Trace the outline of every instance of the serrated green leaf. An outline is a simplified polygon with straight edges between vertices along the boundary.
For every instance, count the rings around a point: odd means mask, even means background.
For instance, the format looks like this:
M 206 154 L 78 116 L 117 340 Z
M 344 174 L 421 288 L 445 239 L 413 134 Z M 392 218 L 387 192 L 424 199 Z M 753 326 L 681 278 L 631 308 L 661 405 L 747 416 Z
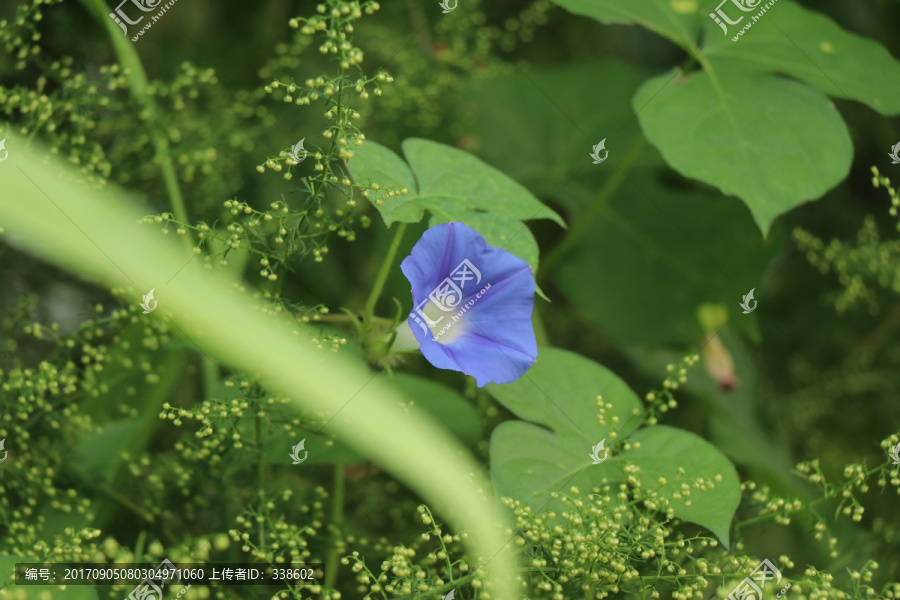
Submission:
M 455 221 L 464 223 L 480 232 L 489 244 L 504 249 L 528 262 L 536 273 L 538 262 L 538 248 L 535 239 L 523 221 L 545 218 L 564 226 L 562 219 L 519 184 L 502 173 L 466 152 L 427 140 L 411 139 L 402 144 L 409 165 L 388 149 L 369 141 L 358 150 L 350 166 L 357 182 L 378 184 L 380 189 L 394 186 L 406 187 L 408 194 L 386 198 L 376 192 L 371 198 L 388 226 L 396 221 L 413 223 L 421 221 L 426 210 L 432 215 L 430 225 Z
M 846 125 L 832 104 L 819 92 L 800 83 L 731 70 L 713 75 L 700 71 L 687 77 L 673 78 L 671 72 L 651 80 L 636 93 L 634 105 L 646 136 L 660 151 L 671 166 L 686 176 L 704 181 L 744 200 L 761 230 L 767 233 L 774 219 L 804 202 L 818 198 L 846 177 L 852 160 L 852 144 Z
M 746 206 L 735 198 L 706 196 L 676 189 L 661 183 L 654 169 L 638 169 L 609 204 L 602 207 L 592 228 L 553 273 L 559 288 L 604 334 L 619 344 L 697 344 L 705 333 L 697 318 L 697 308 L 704 303 L 720 303 L 731 307 L 731 313 L 738 313 L 741 296 L 758 285 L 767 266 L 779 251 L 780 243 L 775 240 L 764 240 Z M 754 317 L 749 316 L 738 322 L 738 326 L 752 323 Z
M 859 101 L 884 115 L 900 114 L 900 63 L 879 43 L 845 30 L 826 16 L 791 2 L 781 1 L 766 12 L 735 42 L 731 40 L 754 13 L 747 13 L 738 25 L 730 26 L 728 36 L 710 19 L 703 54 L 718 73 L 734 69 L 767 73 L 786 74 L 813 85 L 828 96 Z
M 486 390 L 501 403 L 525 421 L 508 421 L 497 427 L 490 438 L 491 478 L 498 495 L 512 497 L 540 512 L 551 505 L 551 494 L 575 485 L 586 492 L 604 483 L 625 480 L 623 466 L 627 463 L 638 465 L 640 480 L 645 487 L 661 488 L 657 481 L 662 475 L 668 479 L 662 491 L 674 492 L 674 486 L 701 478 L 707 481 L 721 474 L 721 481 L 707 491 L 693 490 L 689 498 L 691 505 L 676 500 L 671 503 L 677 517 L 707 527 L 727 546 L 729 542 L 729 527 L 740 496 L 738 477 L 732 465 L 715 447 L 696 435 L 669 427 L 656 426 L 639 430 L 641 405 L 633 391 L 609 369 L 576 354 L 552 348 L 542 348 L 538 360 L 525 377 L 509 384 L 487 386 Z M 611 453 L 602 463 L 594 464 L 590 457 L 591 449 L 604 439 L 610 445 L 613 430 L 617 433 L 616 440 L 628 439 L 640 442 L 639 446 L 616 455 Z M 605 412 L 606 426 L 598 423 L 598 395 L 608 406 Z M 685 470 L 685 475 L 678 477 L 679 466 Z
M 575 14 L 587 16 L 603 23 L 638 24 L 684 47 L 693 46 L 701 27 L 698 1 L 692 0 L 553 0 L 559 5 Z

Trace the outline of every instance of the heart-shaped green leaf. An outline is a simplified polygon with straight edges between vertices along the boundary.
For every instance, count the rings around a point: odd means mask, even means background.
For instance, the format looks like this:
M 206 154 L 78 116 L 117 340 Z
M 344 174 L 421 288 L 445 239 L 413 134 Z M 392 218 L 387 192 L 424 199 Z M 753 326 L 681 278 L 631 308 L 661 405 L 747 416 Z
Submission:
M 533 236 L 523 221 L 543 218 L 550 219 L 564 226 L 562 219 L 519 184 L 502 173 L 466 152 L 427 140 L 411 139 L 402 144 L 409 165 L 388 149 L 373 142 L 367 142 L 357 150 L 350 166 L 357 183 L 378 183 L 379 191 L 369 195 L 388 226 L 395 221 L 412 223 L 421 221 L 426 210 L 432 214 L 430 225 L 454 221 L 462 222 L 479 231 L 490 245 L 502 248 L 525 260 L 537 271 L 538 248 Z M 409 193 L 388 198 L 380 190 L 392 187 L 406 187 Z
M 691 486 L 690 494 L 670 501 L 676 517 L 707 527 L 728 547 L 730 523 L 740 499 L 739 478 L 729 460 L 712 445 L 694 434 L 669 427 L 657 426 L 636 430 L 640 423 L 641 405 L 633 391 L 613 373 L 602 366 L 578 355 L 557 349 L 543 348 L 536 363 L 525 376 L 510 384 L 491 385 L 486 388 L 499 402 L 525 421 L 505 422 L 496 428 L 491 439 L 491 478 L 498 495 L 512 497 L 540 512 L 550 504 L 552 493 L 575 486 L 588 491 L 606 481 L 620 481 L 626 478 L 622 470 L 625 464 L 636 464 L 641 485 L 658 491 L 668 498 L 685 483 Z M 613 430 L 618 441 L 628 437 L 635 447 L 595 464 L 591 457 L 592 449 L 603 440 L 609 449 Z M 604 413 L 605 425 L 600 425 L 598 418 L 598 395 L 609 406 Z M 707 489 L 701 490 L 693 486 L 699 479 Z M 659 484 L 660 477 L 668 481 Z
M 852 145 L 848 130 L 841 117 L 827 98 L 817 91 L 800 83 L 732 70 L 715 74 L 698 72 L 686 77 L 675 77 L 670 73 L 648 81 L 634 97 L 634 106 L 646 136 L 660 151 L 671 166 L 686 176 L 710 183 L 725 193 L 738 196 L 745 201 L 761 230 L 766 233 L 777 216 L 807 201 L 818 198 L 846 177 L 851 163 Z
M 700 4 L 695 0 L 554 0 L 557 4 L 575 14 L 587 16 L 604 23 L 638 24 L 684 47 L 693 47 L 701 26 L 701 17 L 698 11 Z
M 638 431 L 630 437 L 630 441 L 639 443 L 639 447 L 622 454 L 622 458 L 641 467 L 635 475 L 641 482 L 642 487 L 653 489 L 667 498 L 672 498 L 676 491 L 682 496 L 669 502 L 678 518 L 702 525 L 712 531 L 728 548 L 730 540 L 730 525 L 741 498 L 739 479 L 734 466 L 720 450 L 696 434 L 666 426 L 652 426 Z M 686 484 L 690 488 L 687 497 L 681 487 Z M 677 470 L 680 465 L 685 471 L 679 475 Z M 660 485 L 661 478 L 665 478 L 666 484 Z
M 698 1 L 557 0 L 562 7 L 605 23 L 637 23 L 675 42 L 697 57 L 704 71 L 682 78 L 670 73 L 648 82 L 635 96 L 633 104 L 646 137 L 654 143 L 669 164 L 682 173 L 715 186 L 746 201 L 764 234 L 777 216 L 802 203 L 820 197 L 848 174 L 852 151 L 850 137 L 840 116 L 824 96 L 811 87 L 773 76 L 786 74 L 807 83 L 829 96 L 857 100 L 886 115 L 900 114 L 900 64 L 882 45 L 846 31 L 825 16 L 784 0 L 768 8 L 748 12 L 736 11 L 729 3 L 723 10 L 739 23 L 725 26 L 708 17 L 713 3 L 700 10 Z M 699 49 L 693 44 L 699 27 L 705 29 L 704 48 Z
M 885 115 L 900 114 L 900 64 L 881 44 L 846 31 L 826 16 L 790 2 L 779 2 L 761 16 L 736 42 L 732 41 L 737 32 L 756 13 L 747 13 L 742 22 L 730 27 L 728 36 L 710 19 L 703 53 L 718 73 L 736 70 L 786 74 L 813 85 L 828 96 L 856 100 Z

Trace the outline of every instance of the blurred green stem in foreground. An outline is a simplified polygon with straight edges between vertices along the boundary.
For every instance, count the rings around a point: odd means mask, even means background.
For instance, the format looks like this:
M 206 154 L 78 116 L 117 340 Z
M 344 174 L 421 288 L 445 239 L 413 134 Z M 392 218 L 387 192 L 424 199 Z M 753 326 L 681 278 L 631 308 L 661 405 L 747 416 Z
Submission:
M 329 592 L 336 584 L 340 555 L 342 548 L 341 542 L 343 525 L 344 493 L 345 478 L 343 465 L 335 462 L 333 476 L 333 487 L 331 496 L 332 504 L 332 513 L 330 526 L 331 532 L 324 570 L 325 575 L 321 593 L 321 600 L 329 599 Z

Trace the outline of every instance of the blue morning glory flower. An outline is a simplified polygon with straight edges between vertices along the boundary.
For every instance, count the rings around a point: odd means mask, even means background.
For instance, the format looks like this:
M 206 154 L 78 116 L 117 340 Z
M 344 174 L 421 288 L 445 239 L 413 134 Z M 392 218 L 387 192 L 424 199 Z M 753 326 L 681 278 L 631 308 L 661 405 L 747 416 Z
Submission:
M 528 263 L 504 250 L 490 246 L 480 234 L 461 222 L 435 225 L 426 231 L 401 264 L 401 269 L 411 284 L 414 304 L 408 322 L 426 359 L 435 367 L 459 371 L 475 377 L 478 387 L 491 383 L 509 383 L 521 377 L 536 361 L 537 347 L 531 319 L 534 306 L 535 280 Z

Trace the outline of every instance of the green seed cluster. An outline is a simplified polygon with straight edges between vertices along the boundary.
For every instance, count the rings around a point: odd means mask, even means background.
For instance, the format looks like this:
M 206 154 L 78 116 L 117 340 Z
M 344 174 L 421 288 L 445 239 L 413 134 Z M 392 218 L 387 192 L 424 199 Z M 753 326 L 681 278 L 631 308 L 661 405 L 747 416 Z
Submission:
M 417 509 L 423 524 L 429 528 L 411 543 L 386 546 L 386 539 L 372 549 L 376 554 L 389 549 L 389 556 L 381 562 L 377 574 L 370 569 L 365 558 L 358 550 L 341 559 L 342 565 L 350 565 L 356 580 L 360 585 L 357 589 L 364 599 L 387 598 L 432 591 L 439 597 L 464 581 L 476 589 L 484 588 L 484 572 L 473 568 L 469 560 L 452 556 L 461 554 L 462 544 L 468 537 L 468 533 L 452 534 L 445 532 L 435 519 L 426 505 L 420 505 Z M 481 596 L 489 599 L 489 592 Z
M 138 108 L 129 96 L 114 119 L 105 113 L 99 123 L 98 134 L 114 143 L 105 143 L 110 161 L 119 166 L 111 178 L 130 189 L 145 192 L 152 203 L 159 201 L 160 164 L 153 157 L 154 142 L 149 132 L 151 128 L 161 133 L 173 163 L 182 194 L 190 200 L 191 210 L 201 214 L 216 209 L 219 199 L 225 197 L 243 184 L 247 153 L 253 151 L 260 123 L 268 117 L 268 112 L 253 94 L 242 90 L 232 90 L 223 85 L 214 69 L 198 67 L 185 60 L 170 80 L 152 80 L 147 90 L 159 116 L 159 121 L 151 122 L 146 110 Z M 123 79 L 115 89 L 127 89 L 127 82 Z M 134 131 L 132 135 L 122 137 L 122 130 Z M 215 114 L 215 120 L 204 115 Z M 118 73 L 116 65 L 109 68 Z
M 376 182 L 353 182 L 346 165 L 354 155 L 353 148 L 363 145 L 365 137 L 356 124 L 362 115 L 351 106 L 355 96 L 366 101 L 370 92 L 380 97 L 383 85 L 394 80 L 383 70 L 369 77 L 360 69 L 364 54 L 352 43 L 353 23 L 364 14 L 372 14 L 380 8 L 377 2 L 352 2 L 333 0 L 317 6 L 317 13 L 309 18 L 299 17 L 291 20 L 291 26 L 300 30 L 292 44 L 279 46 L 279 59 L 263 68 L 263 74 L 279 73 L 264 90 L 266 94 L 280 96 L 283 101 L 300 106 L 323 100 L 328 124 L 322 133 L 327 147 L 319 147 L 312 132 L 304 137 L 303 156 L 288 147 L 256 167 L 258 172 L 275 171 L 290 181 L 301 169 L 306 173 L 311 164 L 313 173 L 300 181 L 299 200 L 271 202 L 269 209 L 261 210 L 237 198 L 225 200 L 219 226 L 202 221 L 194 224 L 183 222 L 170 213 L 145 217 L 141 222 L 162 225 L 161 232 L 167 234 L 171 224 L 179 235 L 191 234 L 197 242 L 193 252 L 203 254 L 208 268 L 216 261 L 222 266 L 228 266 L 227 255 L 237 249 L 257 256 L 260 267 L 260 276 L 272 282 L 271 295 L 279 298 L 283 274 L 295 268 L 297 259 L 311 255 L 315 262 L 323 262 L 329 250 L 328 240 L 333 233 L 351 243 L 357 239 L 356 227 L 369 228 L 372 219 L 359 210 L 357 196 L 367 197 L 377 205 L 409 191 L 401 186 L 381 189 Z M 298 55 L 312 43 L 311 38 L 321 39 L 320 52 L 335 56 L 338 74 L 305 79 L 302 83 L 281 72 L 296 72 L 300 66 Z
M 274 282 L 279 280 L 279 274 L 292 269 L 291 260 L 296 256 L 312 255 L 316 262 L 322 262 L 329 251 L 327 239 L 333 232 L 351 242 L 357 238 L 354 227 L 357 223 L 364 229 L 371 226 L 371 217 L 340 208 L 332 212 L 319 208 L 312 213 L 305 209 L 294 209 L 285 201 L 272 202 L 267 210 L 258 210 L 237 199 L 230 199 L 222 203 L 227 212 L 224 218 L 232 222 L 216 228 L 203 221 L 192 224 L 179 221 L 172 213 L 144 216 L 139 223 L 161 225 L 160 233 L 167 236 L 172 228 L 179 237 L 190 233 L 197 244 L 192 251 L 204 255 L 205 267 L 212 268 L 214 262 L 222 267 L 228 266 L 228 254 L 239 250 L 256 256 L 261 267 L 260 276 Z
M 900 271 L 897 267 L 900 262 L 900 239 L 887 241 L 881 240 L 875 221 L 871 216 L 867 216 L 857 236 L 856 245 L 851 245 L 835 238 L 827 243 L 811 233 L 799 228 L 794 230 L 793 237 L 799 249 L 804 252 L 808 261 L 824 275 L 835 272 L 843 289 L 834 302 L 838 313 L 844 313 L 859 304 L 865 305 L 873 315 L 879 313 L 879 300 L 878 287 L 900 295 Z M 896 217 L 900 206 L 900 195 L 891 185 L 889 179 L 880 175 L 873 166 L 873 187 L 883 188 L 889 193 L 890 201 L 889 214 Z M 896 226 L 900 232 L 900 220 Z
M 317 485 L 308 499 L 293 499 L 293 490 L 285 490 L 272 499 L 263 498 L 243 510 L 235 519 L 236 527 L 229 530 L 228 535 L 246 556 L 241 560 L 252 561 L 258 560 L 278 564 L 303 563 L 323 563 L 322 559 L 314 549 L 322 546 L 327 539 L 325 503 L 330 494 L 323 488 Z M 272 595 L 273 600 L 281 599 L 324 598 L 339 600 L 341 596 L 339 592 L 331 591 L 323 595 L 322 585 L 290 586 Z
M 231 92 L 221 85 L 212 69 L 199 69 L 186 61 L 171 81 L 152 81 L 147 90 L 161 116 L 158 122 L 149 122 L 150 116 L 134 98 L 129 88 L 130 72 L 117 65 L 80 65 L 70 56 L 50 57 L 40 48 L 43 37 L 38 28 L 46 11 L 56 9 L 63 0 L 37 0 L 19 4 L 14 19 L 0 21 L 0 42 L 8 55 L 16 58 L 16 68 L 23 73 L 23 82 L 13 86 L 0 86 L 0 110 L 11 130 L 0 129 L 0 140 L 10 132 L 19 134 L 17 142 L 37 136 L 56 154 L 78 168 L 87 183 L 101 185 L 114 181 L 155 199 L 160 175 L 159 162 L 148 158 L 148 147 L 154 147 L 147 128 L 160 130 L 174 162 L 183 193 L 196 200 L 193 205 L 203 209 L 207 198 L 220 198 L 240 185 L 240 156 L 253 148 L 254 130 L 249 123 L 267 114 L 254 96 L 243 91 Z M 198 117 L 205 114 L 217 114 L 214 121 Z M 31 71 L 41 73 L 28 81 Z
M 678 364 L 673 363 L 666 365 L 666 370 L 669 374 L 663 382 L 662 389 L 648 392 L 645 396 L 646 405 L 645 412 L 645 422 L 649 425 L 657 425 L 660 415 L 678 407 L 678 403 L 672 392 L 676 390 L 687 381 L 687 370 L 697 364 L 701 358 L 695 354 L 684 357 Z
M 39 27 L 45 12 L 64 0 L 35 0 L 34 2 L 18 4 L 13 20 L 0 20 L 0 41 L 7 56 L 14 58 L 16 69 L 24 74 L 32 64 L 40 74 L 29 81 L 8 87 L 0 85 L 0 113 L 10 129 L 0 127 L 0 140 L 12 132 L 19 134 L 18 140 L 39 136 L 46 139 L 52 153 L 59 155 L 78 167 L 87 182 L 97 185 L 105 183 L 111 174 L 111 164 L 97 138 L 97 129 L 101 124 L 100 113 L 121 108 L 113 94 L 103 93 L 109 89 L 114 89 L 122 83 L 122 74 L 110 67 L 100 69 L 98 79 L 90 80 L 85 74 L 74 71 L 74 58 L 66 56 L 56 59 L 44 55 L 41 48 L 42 36 Z
M 380 142 L 394 146 L 410 135 L 426 136 L 445 125 L 453 135 L 462 136 L 468 129 L 470 115 L 465 111 L 455 111 L 454 106 L 461 88 L 470 83 L 472 78 L 487 78 L 514 71 L 514 66 L 499 56 L 504 52 L 513 52 L 521 42 L 531 42 L 537 28 L 548 23 L 547 13 L 556 6 L 548 0 L 537 0 L 524 8 L 516 15 L 505 20 L 502 25 L 491 24 L 479 1 L 462 3 L 453 11 L 435 18 L 420 4 L 386 6 L 384 11 L 391 11 L 391 19 L 409 21 L 409 27 L 416 35 L 416 43 L 398 48 L 395 23 L 369 24 L 361 34 L 369 53 L 381 64 L 390 62 L 395 71 L 395 91 L 380 102 L 375 110 L 369 105 L 360 109 L 366 119 L 378 126 Z M 469 138 L 462 138 L 461 142 L 464 146 Z

